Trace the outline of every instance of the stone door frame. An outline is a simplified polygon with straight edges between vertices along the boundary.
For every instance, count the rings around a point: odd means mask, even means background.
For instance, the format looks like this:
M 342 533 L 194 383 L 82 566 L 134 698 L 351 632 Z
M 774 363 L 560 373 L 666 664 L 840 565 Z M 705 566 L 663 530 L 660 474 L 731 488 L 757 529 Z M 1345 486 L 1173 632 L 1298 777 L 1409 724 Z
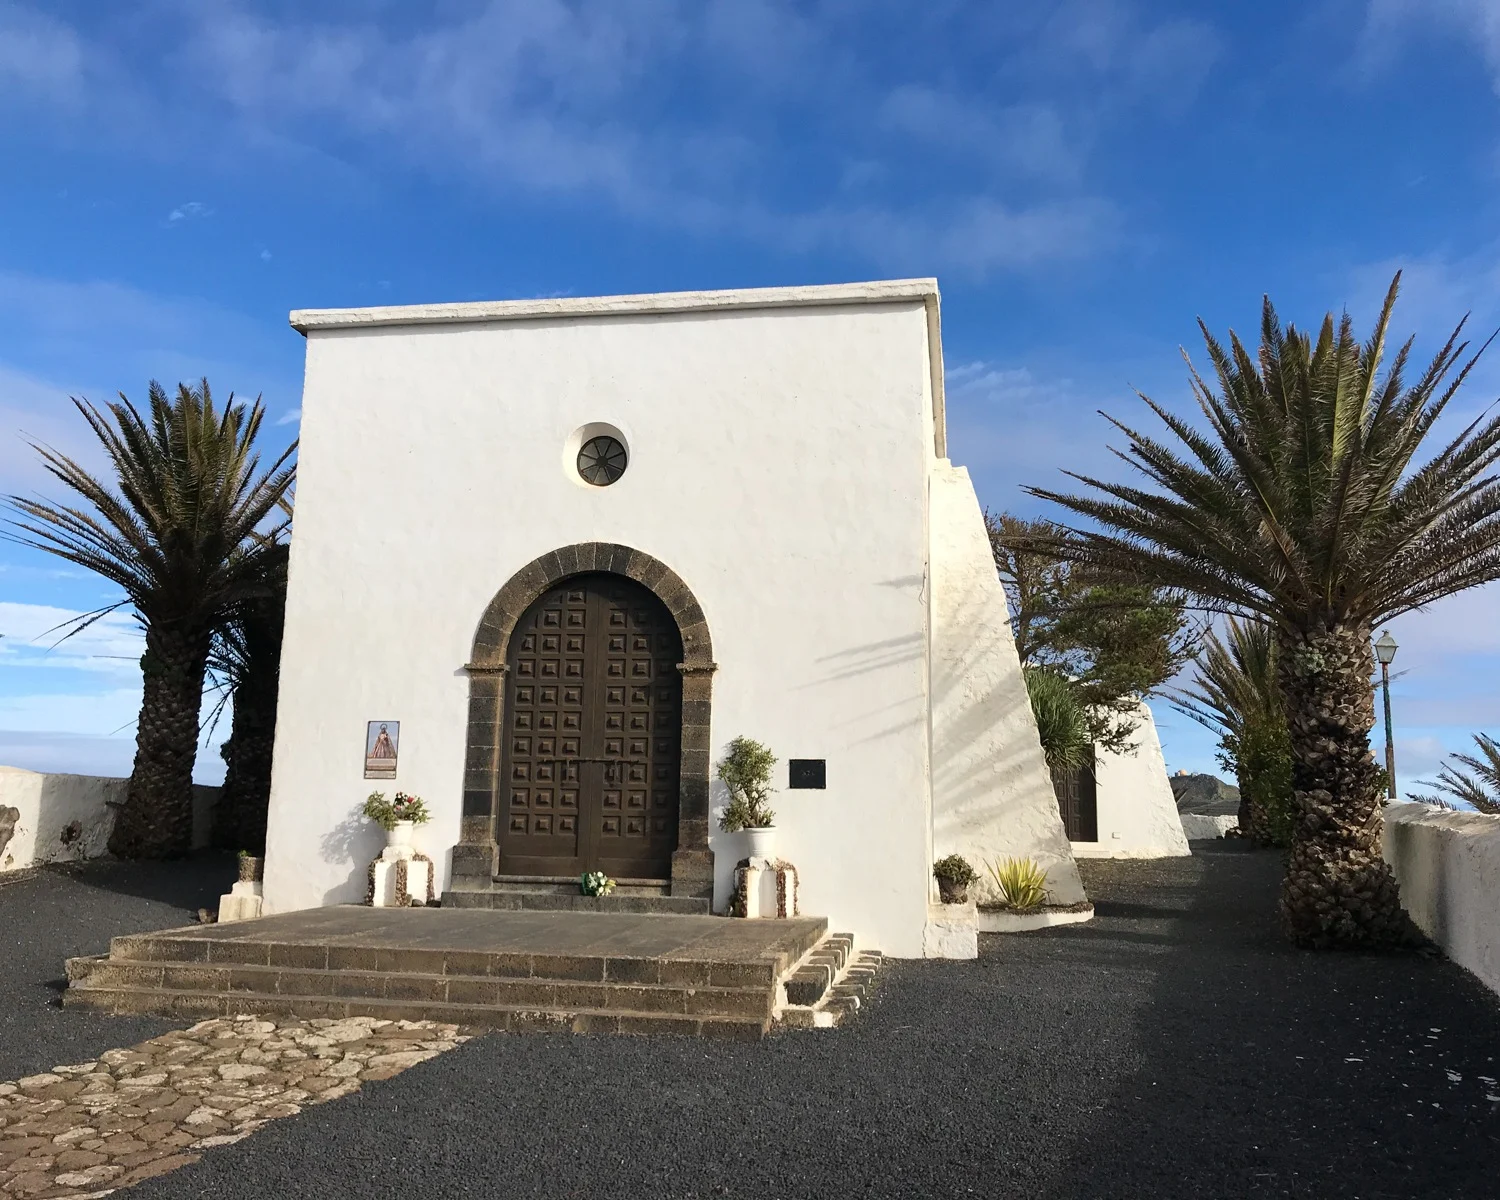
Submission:
M 461 840 L 453 849 L 452 874 L 457 879 L 490 881 L 498 872 L 497 822 L 502 798 L 501 763 L 508 647 L 516 625 L 531 604 L 556 583 L 581 574 L 603 572 L 624 576 L 646 587 L 664 603 L 678 627 L 683 643 L 680 768 L 678 846 L 672 856 L 671 895 L 713 897 L 713 857 L 708 845 L 711 693 L 714 664 L 706 617 L 690 589 L 669 567 L 646 553 L 619 544 L 590 542 L 566 546 L 538 557 L 511 577 L 491 600 L 477 627 L 468 664 L 469 694 Z

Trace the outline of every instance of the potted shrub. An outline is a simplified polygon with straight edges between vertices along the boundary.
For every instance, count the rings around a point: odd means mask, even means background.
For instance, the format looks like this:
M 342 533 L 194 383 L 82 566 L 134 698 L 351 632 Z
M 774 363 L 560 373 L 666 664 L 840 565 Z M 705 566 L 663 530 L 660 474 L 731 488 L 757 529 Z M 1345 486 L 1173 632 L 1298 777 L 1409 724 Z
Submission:
M 719 817 L 720 828 L 727 832 L 745 832 L 749 858 L 774 858 L 774 812 L 766 806 L 771 793 L 771 770 L 778 759 L 766 746 L 741 735 L 732 741 L 716 767 L 719 777 L 730 793 L 731 801 Z
M 430 815 L 421 799 L 398 791 L 392 800 L 387 801 L 383 793 L 375 792 L 368 797 L 363 809 L 364 814 L 387 832 L 387 845 L 391 847 L 409 847 L 412 841 L 412 832 L 415 826 L 430 821 Z
M 952 854 L 934 863 L 933 874 L 938 883 L 941 899 L 944 904 L 962 904 L 967 902 L 969 886 L 978 878 L 978 874 L 968 861 L 958 854 Z

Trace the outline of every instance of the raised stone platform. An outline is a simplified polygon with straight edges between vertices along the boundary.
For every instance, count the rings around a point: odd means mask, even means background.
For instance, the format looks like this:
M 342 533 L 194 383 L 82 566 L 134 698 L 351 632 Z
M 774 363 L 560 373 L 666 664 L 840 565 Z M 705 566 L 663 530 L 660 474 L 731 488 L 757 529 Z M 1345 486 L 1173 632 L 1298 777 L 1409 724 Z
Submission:
M 748 922 L 709 916 L 340 906 L 276 915 L 225 925 L 200 925 L 112 939 L 109 956 L 70 959 L 64 1005 L 112 1012 L 197 1017 L 254 1013 L 316 1018 L 368 1017 L 437 1021 L 497 1030 L 682 1034 L 759 1039 L 770 1029 L 778 980 L 827 933 L 824 918 Z

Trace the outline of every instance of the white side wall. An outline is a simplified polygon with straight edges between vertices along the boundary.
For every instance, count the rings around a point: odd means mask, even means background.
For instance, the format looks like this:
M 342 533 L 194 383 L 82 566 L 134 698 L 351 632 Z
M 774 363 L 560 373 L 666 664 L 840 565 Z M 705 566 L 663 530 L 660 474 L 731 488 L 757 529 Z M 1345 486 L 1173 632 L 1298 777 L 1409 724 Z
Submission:
M 1415 803 L 1397 803 L 1384 809 L 1383 854 L 1399 881 L 1402 904 L 1418 926 L 1442 948 L 1452 960 L 1472 972 L 1490 989 L 1500 994 L 1500 878 L 1500 816 L 1445 811 Z
M 1238 817 L 1233 815 L 1210 815 L 1181 813 L 1180 820 L 1184 836 L 1189 840 L 1210 840 L 1222 838 L 1231 830 L 1238 830 Z
M 691 589 L 705 612 L 716 662 L 711 723 L 714 758 L 739 733 L 767 743 L 777 754 L 779 851 L 801 870 L 803 906 L 892 955 L 920 956 L 929 888 L 926 495 L 933 440 L 924 303 L 916 301 L 876 305 L 312 332 L 308 339 L 295 532 L 293 536 L 265 885 L 268 912 L 358 900 L 382 836 L 357 810 L 372 788 L 422 795 L 434 816 L 416 835 L 446 887 L 452 846 L 459 839 L 471 646 L 477 624 L 496 591 L 525 564 L 556 547 L 595 540 L 632 546 L 666 563 Z M 629 439 L 630 469 L 610 488 L 583 486 L 565 470 L 563 447 L 572 431 L 591 421 L 615 424 Z M 366 721 L 401 720 L 398 779 L 374 784 L 361 777 Z M 828 790 L 786 791 L 786 758 L 826 758 Z M 718 905 L 725 903 L 740 841 L 713 829 Z
M 985 865 L 1006 857 L 1032 857 L 1047 871 L 1052 904 L 1071 904 L 1085 899 L 1041 749 L 1009 623 L 1007 603 L 994 563 L 980 507 L 967 471 L 944 462 L 933 467 L 930 486 L 932 622 L 931 667 L 932 678 L 933 858 L 959 852 L 982 874 L 977 890 L 981 899 L 995 898 Z
M 0 873 L 48 863 L 93 858 L 105 853 L 116 810 L 110 805 L 124 803 L 128 780 L 65 774 L 47 774 L 0 765 L 0 808 L 17 810 L 9 840 L 0 851 Z M 208 845 L 213 807 L 219 788 L 194 785 L 194 844 L 197 849 Z M 65 843 L 62 835 L 76 820 L 79 834 Z M 0 813 L 6 824 L 11 824 L 9 813 Z
M 1073 853 L 1078 857 L 1105 858 L 1149 858 L 1187 856 L 1191 853 L 1171 788 L 1157 731 L 1148 704 L 1139 704 L 1140 718 L 1133 736 L 1133 749 L 1124 753 L 1113 753 L 1100 749 L 1096 757 L 1098 842 L 1072 842 Z

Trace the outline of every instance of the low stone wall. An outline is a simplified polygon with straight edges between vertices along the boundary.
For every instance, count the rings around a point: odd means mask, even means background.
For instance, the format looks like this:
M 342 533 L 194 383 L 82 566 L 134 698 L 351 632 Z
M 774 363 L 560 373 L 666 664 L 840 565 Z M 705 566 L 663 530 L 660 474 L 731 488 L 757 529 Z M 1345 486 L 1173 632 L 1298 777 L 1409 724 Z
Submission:
M 1234 815 L 1211 815 L 1182 813 L 1180 819 L 1185 837 L 1189 840 L 1206 840 L 1222 838 L 1231 830 L 1238 830 L 1238 817 Z
M 1382 852 L 1399 880 L 1402 903 L 1417 925 L 1447 952 L 1450 959 L 1474 973 L 1488 987 L 1500 994 L 1500 816 L 1446 811 L 1415 803 L 1399 803 L 1386 807 Z
M 117 806 L 124 802 L 127 779 L 64 774 L 46 774 L 0 765 L 0 874 L 52 862 L 82 860 L 104 854 Z M 213 810 L 220 788 L 194 785 L 194 846 L 201 849 L 209 844 Z

